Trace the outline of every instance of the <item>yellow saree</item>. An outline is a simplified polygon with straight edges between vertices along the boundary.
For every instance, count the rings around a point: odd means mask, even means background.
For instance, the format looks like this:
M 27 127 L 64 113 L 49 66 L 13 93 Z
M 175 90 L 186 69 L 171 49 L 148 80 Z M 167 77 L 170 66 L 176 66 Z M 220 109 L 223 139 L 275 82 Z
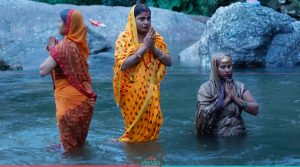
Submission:
M 125 132 L 117 141 L 130 143 L 135 142 L 153 141 L 158 138 L 160 129 L 163 121 L 160 105 L 160 82 L 163 78 L 166 71 L 166 67 L 154 58 L 153 52 L 149 50 L 145 52 L 142 59 L 134 66 L 124 71 L 121 71 L 122 64 L 127 58 L 136 52 L 136 51 L 142 44 L 138 42 L 137 30 L 134 13 L 135 6 L 131 8 L 128 18 L 128 22 L 124 31 L 119 36 L 115 44 L 115 56 L 114 75 L 113 82 L 114 94 L 117 105 L 121 108 L 121 112 L 125 123 Z M 155 35 L 155 46 L 161 50 L 166 54 L 168 54 L 166 44 L 161 36 L 157 32 Z

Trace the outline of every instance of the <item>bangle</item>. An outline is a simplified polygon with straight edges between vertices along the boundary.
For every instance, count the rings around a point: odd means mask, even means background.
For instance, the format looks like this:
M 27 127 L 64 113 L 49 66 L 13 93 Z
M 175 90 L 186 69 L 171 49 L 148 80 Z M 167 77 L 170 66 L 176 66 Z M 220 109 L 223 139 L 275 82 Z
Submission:
M 134 54 L 140 59 L 142 56 L 141 54 L 137 53 Z
M 46 50 L 50 52 L 52 49 L 53 48 L 56 46 L 52 44 L 51 45 L 47 45 Z
M 242 104 L 242 108 L 246 109 L 248 105 L 249 104 L 245 101 L 243 101 Z
M 164 54 L 160 54 L 162 55 L 157 59 L 160 60 L 164 57 Z
M 160 60 L 164 57 L 164 53 L 160 50 L 156 51 L 160 54 L 160 56 L 156 58 L 159 60 Z

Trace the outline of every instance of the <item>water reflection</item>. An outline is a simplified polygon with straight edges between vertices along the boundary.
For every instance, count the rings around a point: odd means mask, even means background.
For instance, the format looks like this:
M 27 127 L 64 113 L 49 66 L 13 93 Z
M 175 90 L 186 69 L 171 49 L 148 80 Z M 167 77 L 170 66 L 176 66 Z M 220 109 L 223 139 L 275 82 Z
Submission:
M 201 83 L 207 80 L 208 72 L 176 65 L 169 70 L 167 75 L 161 86 L 161 103 L 164 116 L 164 123 L 161 130 L 159 142 L 131 144 L 107 142 L 112 137 L 122 134 L 123 123 L 119 109 L 115 106 L 111 81 L 112 69 L 108 66 L 95 68 L 93 75 L 93 81 L 95 89 L 100 95 L 96 108 L 87 142 L 84 147 L 73 153 L 66 153 L 58 151 L 50 151 L 46 149 L 51 143 L 59 142 L 59 132 L 56 127 L 55 108 L 53 96 L 52 83 L 50 78 L 39 78 L 31 72 L 5 72 L 0 74 L 0 98 L 1 112 L 0 117 L 1 121 L 0 136 L 0 165 L 75 164 L 121 165 L 126 164 L 140 164 L 150 159 L 163 165 L 299 165 L 300 159 L 299 149 L 300 127 L 300 108 L 299 85 L 300 81 L 299 68 L 266 70 L 246 70 L 235 73 L 237 79 L 247 84 L 249 88 L 260 104 L 261 112 L 256 118 L 248 114 L 244 114 L 247 131 L 247 137 L 236 137 L 228 138 L 204 136 L 199 138 L 189 130 L 194 128 L 193 121 L 195 110 L 196 93 Z M 283 70 L 285 73 L 275 73 Z M 281 139 L 284 134 L 284 140 Z
M 245 146 L 245 142 L 246 136 L 242 136 L 226 137 L 207 136 L 197 136 L 197 142 L 199 149 L 201 149 L 203 151 L 220 151 L 221 149 L 225 149 L 229 151 L 233 151 L 237 149 L 239 150 Z
M 164 151 L 162 147 L 161 148 L 161 144 L 159 141 L 156 141 L 152 142 L 139 143 L 131 144 L 125 144 L 124 142 L 123 148 L 127 158 L 127 164 L 134 164 L 139 165 L 145 161 L 158 162 L 161 164 L 162 160 L 163 162 Z
M 87 163 L 86 162 L 86 161 L 90 161 L 94 159 L 96 155 L 94 155 L 95 151 L 94 152 L 92 145 L 88 143 L 90 142 L 85 142 L 85 144 L 83 146 L 79 147 L 71 152 L 62 152 L 62 160 L 68 162 L 76 162 L 80 163 L 80 161 Z M 62 149 L 61 151 L 63 151 Z

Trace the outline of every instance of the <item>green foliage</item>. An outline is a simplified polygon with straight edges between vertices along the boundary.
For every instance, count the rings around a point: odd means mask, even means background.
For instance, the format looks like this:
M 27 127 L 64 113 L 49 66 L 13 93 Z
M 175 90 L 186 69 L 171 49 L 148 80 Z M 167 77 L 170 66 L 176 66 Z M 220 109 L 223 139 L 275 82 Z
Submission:
M 193 14 L 199 14 L 203 15 L 208 16 L 212 15 L 218 7 L 218 1 L 216 0 L 197 0 L 197 3 L 193 5 L 195 5 L 195 9 Z
M 171 10 L 179 12 L 183 12 L 189 14 L 197 14 L 209 16 L 213 14 L 218 7 L 221 6 L 229 5 L 230 3 L 238 1 L 239 0 L 146 0 L 146 4 L 149 6 L 152 6 Z M 135 4 L 137 0 L 35 0 L 33 1 L 45 2 L 51 4 L 55 4 L 62 3 L 66 4 L 85 5 L 92 5 L 99 4 L 97 5 L 118 6 L 131 6 Z
M 234 2 L 236 2 L 239 0 L 171 0 L 173 1 L 165 0 L 147 0 L 147 5 L 171 10 L 175 11 L 182 12 L 190 14 L 198 14 L 202 15 L 211 16 L 215 11 L 218 7 L 222 6 L 226 6 Z
M 83 5 L 89 5 L 102 4 L 102 0 L 32 0 L 34 1 L 43 2 L 51 4 L 68 4 Z
M 102 4 L 104 5 L 111 6 L 128 6 L 126 7 L 133 6 L 136 2 L 136 0 L 102 0 Z
M 226 6 L 231 4 L 232 3 L 240 1 L 244 1 L 246 0 L 139 0 L 140 2 L 142 1 L 146 1 L 146 5 L 170 10 L 190 14 L 210 16 L 221 6 Z M 51 4 L 55 4 L 62 3 L 66 4 L 85 5 L 94 5 L 99 4 L 97 5 L 118 6 L 131 6 L 135 4 L 137 0 L 32 0 L 34 1 L 45 2 Z M 300 11 L 300 4 L 299 0 L 292 0 L 292 4 L 294 9 L 296 9 L 296 11 Z M 265 6 L 270 6 L 270 2 L 274 2 L 273 1 L 267 0 L 260 0 L 261 4 Z
M 268 5 L 270 2 L 270 0 L 260 0 L 261 5 L 265 6 L 269 6 Z
M 294 8 L 298 13 L 300 10 L 300 1 L 298 0 L 293 0 L 292 2 L 292 6 L 291 4 L 292 8 Z
M 67 4 L 84 5 L 99 5 L 116 6 L 133 6 L 136 2 L 136 0 L 32 0 L 34 1 L 43 2 L 51 4 Z

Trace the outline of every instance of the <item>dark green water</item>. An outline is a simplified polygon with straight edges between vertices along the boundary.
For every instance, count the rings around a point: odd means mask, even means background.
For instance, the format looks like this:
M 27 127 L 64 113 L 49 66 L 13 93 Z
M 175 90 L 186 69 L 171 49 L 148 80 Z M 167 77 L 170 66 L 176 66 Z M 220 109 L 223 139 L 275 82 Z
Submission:
M 207 80 L 209 71 L 200 69 L 196 67 L 187 67 L 175 61 L 174 66 L 168 69 L 168 73 L 162 82 L 161 91 L 161 102 L 164 119 L 159 141 L 150 143 L 128 145 L 111 141 L 110 139 L 119 137 L 123 131 L 123 122 L 119 111 L 114 102 L 111 79 L 113 60 L 105 56 L 100 58 L 92 58 L 91 69 L 93 81 L 93 86 L 99 97 L 95 109 L 86 145 L 80 150 L 71 154 L 66 154 L 58 150 L 50 149 L 48 147 L 59 142 L 59 136 L 55 116 L 55 107 L 52 89 L 51 77 L 39 78 L 37 70 L 27 70 L 20 72 L 0 72 L 0 103 L 1 109 L 0 122 L 0 165 L 31 164 L 47 165 L 56 164 L 139 164 L 152 155 L 161 165 L 300 165 L 300 68 L 235 70 L 234 79 L 244 82 L 260 105 L 260 114 L 256 117 L 244 113 L 243 116 L 245 120 L 248 132 L 247 136 L 243 138 L 197 138 L 192 132 L 196 101 L 196 93 L 201 83 Z

